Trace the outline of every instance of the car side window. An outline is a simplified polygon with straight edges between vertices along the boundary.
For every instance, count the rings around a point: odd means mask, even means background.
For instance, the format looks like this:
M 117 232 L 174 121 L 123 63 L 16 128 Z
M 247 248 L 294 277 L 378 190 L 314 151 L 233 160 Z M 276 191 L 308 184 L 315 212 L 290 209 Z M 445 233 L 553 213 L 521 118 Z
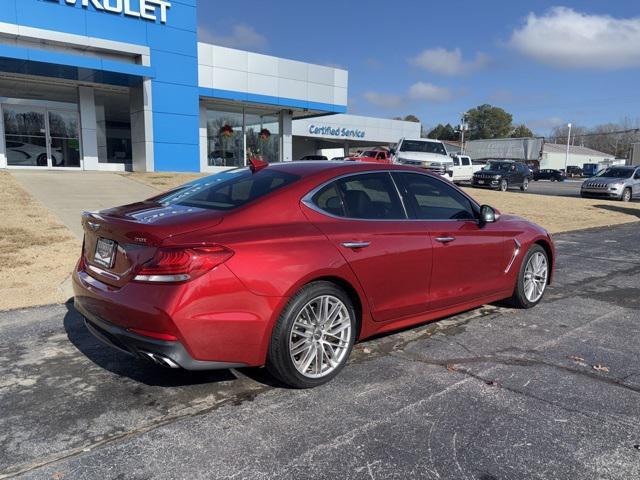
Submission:
M 471 201 L 465 196 L 454 188 L 443 181 L 424 175 L 412 173 L 394 173 L 393 175 L 397 182 L 405 199 L 405 204 L 411 207 L 410 212 L 411 218 L 430 220 L 467 220 L 476 218 Z
M 453 162 L 454 166 L 458 166 L 460 165 L 460 161 L 458 157 L 453 157 Z
M 465 166 L 470 166 L 471 164 L 469 158 L 464 158 L 463 156 L 462 161 L 462 165 Z
M 634 176 L 634 179 L 640 179 L 640 169 L 639 169 L 637 170 L 636 171 L 636 172 Z
M 344 204 L 346 216 L 350 218 L 378 220 L 402 220 L 406 218 L 401 202 L 389 173 L 371 173 L 355 175 L 340 179 L 335 182 Z
M 331 183 L 323 188 L 315 194 L 312 200 L 314 204 L 322 210 L 333 215 L 342 217 L 346 216 L 342 198 L 339 193 L 335 183 Z

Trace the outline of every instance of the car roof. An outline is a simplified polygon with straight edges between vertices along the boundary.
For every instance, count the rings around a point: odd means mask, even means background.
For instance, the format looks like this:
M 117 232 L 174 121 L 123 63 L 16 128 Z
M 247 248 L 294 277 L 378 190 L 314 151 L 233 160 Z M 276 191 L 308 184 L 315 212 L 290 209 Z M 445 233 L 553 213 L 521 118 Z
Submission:
M 417 141 L 421 142 L 440 143 L 444 143 L 441 141 L 436 139 L 424 138 L 405 138 L 402 140 L 407 141 Z
M 266 168 L 285 172 L 303 177 L 309 177 L 318 174 L 329 173 L 337 175 L 343 174 L 383 170 L 415 171 L 427 174 L 424 170 L 409 166 L 403 165 L 355 162 L 344 160 L 338 160 L 336 161 L 303 161 L 281 162 L 271 164 Z

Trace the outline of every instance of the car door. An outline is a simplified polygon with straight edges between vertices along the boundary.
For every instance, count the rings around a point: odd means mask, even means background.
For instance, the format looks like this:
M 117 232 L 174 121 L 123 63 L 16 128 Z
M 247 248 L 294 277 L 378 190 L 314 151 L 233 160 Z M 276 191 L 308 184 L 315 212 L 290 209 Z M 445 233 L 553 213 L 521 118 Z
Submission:
M 509 250 L 506 239 L 498 223 L 492 223 L 481 226 L 478 220 L 478 207 L 462 192 L 446 182 L 425 174 L 404 172 L 392 173 L 401 192 L 410 217 L 420 220 L 423 224 L 425 232 L 431 237 L 433 248 L 433 256 L 429 297 L 430 310 L 440 310 L 469 302 L 504 290 L 510 286 L 505 274 L 505 270 L 513 254 L 513 249 Z
M 460 179 L 463 180 L 467 180 L 471 179 L 473 175 L 471 159 L 468 157 L 462 156 L 464 157 L 460 157 L 461 165 L 461 172 Z
M 389 172 L 376 171 L 339 178 L 307 196 L 303 201 L 305 214 L 320 229 L 342 254 L 353 270 L 367 296 L 374 320 L 382 322 L 421 314 L 428 310 L 428 295 L 432 258 L 431 241 L 420 221 L 408 219 L 396 188 Z
M 635 172 L 633 178 L 632 194 L 634 198 L 636 198 L 640 197 L 640 168 L 637 168 Z

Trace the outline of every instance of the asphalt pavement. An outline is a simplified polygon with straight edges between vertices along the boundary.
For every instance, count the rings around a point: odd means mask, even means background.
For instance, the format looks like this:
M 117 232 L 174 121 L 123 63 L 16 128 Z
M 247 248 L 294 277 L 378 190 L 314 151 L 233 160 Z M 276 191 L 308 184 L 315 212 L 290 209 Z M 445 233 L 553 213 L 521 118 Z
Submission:
M 413 478 L 446 479 L 640 479 L 640 223 L 620 227 L 556 235 L 559 258 L 555 282 L 540 305 L 526 311 L 491 305 L 419 327 L 359 344 L 346 368 L 332 383 L 316 389 L 299 391 L 280 388 L 260 369 L 193 373 L 160 369 L 101 346 L 85 329 L 78 314 L 67 304 L 0 314 L 0 477 L 47 479 L 191 479 L 208 478 L 347 479 Z

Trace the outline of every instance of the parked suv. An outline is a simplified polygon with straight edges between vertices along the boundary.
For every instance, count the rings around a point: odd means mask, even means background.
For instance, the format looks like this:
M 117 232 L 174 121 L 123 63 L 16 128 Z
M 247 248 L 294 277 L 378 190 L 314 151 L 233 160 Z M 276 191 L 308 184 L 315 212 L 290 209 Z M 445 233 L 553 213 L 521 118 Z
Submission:
M 559 181 L 563 181 L 567 178 L 565 174 L 562 170 L 550 169 L 542 169 L 534 172 L 533 175 L 533 180 L 535 181 L 542 180 Z
M 579 177 L 583 176 L 583 169 L 577 166 L 567 166 L 567 176 L 572 177 Z
M 593 197 L 617 199 L 626 202 L 630 201 L 635 197 L 640 197 L 640 167 L 628 166 L 617 166 L 610 167 L 600 172 L 595 176 L 584 181 L 581 188 L 581 197 Z
M 532 176 L 531 170 L 524 163 L 506 160 L 491 160 L 479 171 L 474 174 L 472 184 L 475 187 L 497 189 L 495 190 L 506 191 L 510 188 L 515 187 L 519 187 L 522 191 L 526 191 Z

